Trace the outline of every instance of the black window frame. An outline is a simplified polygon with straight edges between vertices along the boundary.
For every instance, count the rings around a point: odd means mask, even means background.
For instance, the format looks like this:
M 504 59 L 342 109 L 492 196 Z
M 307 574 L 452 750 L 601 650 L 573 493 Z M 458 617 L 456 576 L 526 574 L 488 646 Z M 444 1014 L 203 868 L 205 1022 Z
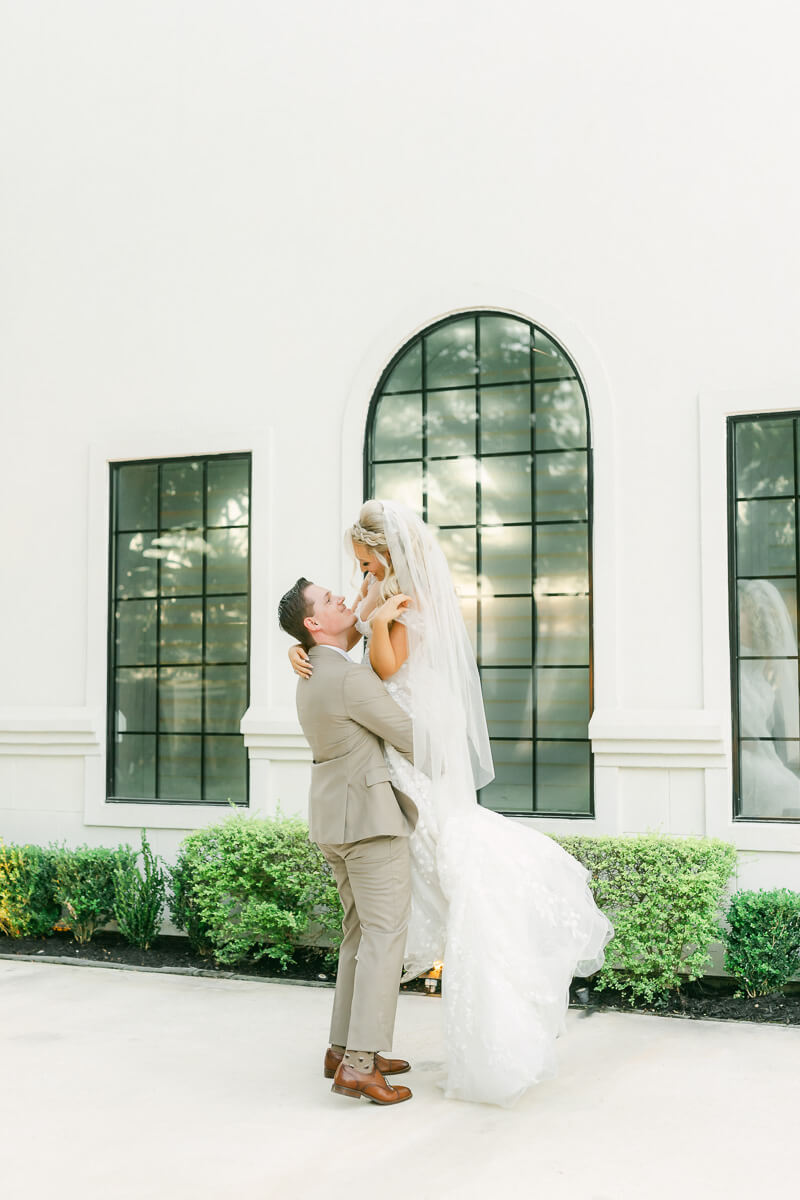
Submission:
M 116 527 L 117 488 L 115 482 L 116 473 L 124 467 L 156 465 L 158 469 L 157 533 L 161 533 L 160 517 L 161 469 L 162 465 L 186 462 L 201 462 L 203 466 L 203 529 L 238 528 L 242 526 L 208 526 L 205 521 L 207 514 L 208 492 L 207 463 L 229 460 L 248 460 L 248 543 L 246 609 L 247 613 L 246 692 L 246 709 L 250 706 L 251 684 L 252 599 L 252 543 L 253 521 L 252 488 L 253 461 L 251 451 L 239 451 L 214 454 L 190 454 L 119 460 L 109 462 L 108 578 L 106 732 L 105 802 L 109 804 L 166 805 L 182 808 L 213 807 L 246 809 L 250 807 L 250 780 L 249 755 L 245 746 L 245 797 L 243 801 L 203 799 L 205 764 L 204 744 L 205 732 L 205 687 L 201 693 L 201 799 L 183 799 L 155 797 L 127 797 L 114 795 L 115 753 L 116 673 L 117 669 L 115 649 L 116 563 L 118 531 Z M 156 717 L 156 791 L 158 786 L 159 695 L 158 690 L 160 603 L 163 598 L 160 593 L 161 564 L 157 558 L 157 583 L 155 600 L 157 606 Z M 205 610 L 209 595 L 206 591 L 207 558 L 204 554 L 202 571 L 203 635 L 203 661 L 205 657 Z M 200 665 L 204 683 L 206 665 L 229 665 L 224 663 L 206 664 L 204 660 Z M 240 737 L 243 735 L 213 733 L 208 736 Z M 227 595 L 240 595 L 244 593 L 223 593 Z
M 778 824 L 800 825 L 800 817 L 747 815 L 739 813 L 741 790 L 741 744 L 743 740 L 763 740 L 742 738 L 740 732 L 739 679 L 739 638 L 738 579 L 751 577 L 738 575 L 736 539 L 736 506 L 739 501 L 758 498 L 737 497 L 736 474 L 736 429 L 741 424 L 767 422 L 773 420 L 791 420 L 793 424 L 794 489 L 791 496 L 795 503 L 795 571 L 794 575 L 798 620 L 800 620 L 800 522 L 798 518 L 800 506 L 800 410 L 768 411 L 730 415 L 726 420 L 727 547 L 729 642 L 731 701 L 732 794 L 731 798 L 733 822 L 737 824 L 758 824 L 770 826 Z M 792 578 L 792 576 L 773 576 L 773 578 Z
M 451 392 L 459 389 L 451 385 L 428 389 L 426 385 L 426 356 L 424 352 L 424 339 L 451 324 L 474 317 L 476 363 L 480 355 L 480 317 L 507 318 L 527 325 L 533 334 L 538 332 L 552 343 L 572 368 L 572 376 L 580 388 L 585 406 L 587 487 L 588 619 L 589 630 L 588 683 L 589 721 L 594 711 L 594 635 L 593 532 L 594 523 L 593 448 L 591 412 L 584 382 L 572 358 L 549 330 L 512 311 L 482 308 L 461 310 L 425 327 L 406 340 L 385 367 L 373 392 L 367 412 L 363 457 L 363 495 L 365 500 L 371 498 L 371 473 L 374 466 L 393 461 L 421 462 L 423 466 L 423 517 L 427 520 L 426 464 L 430 461 L 458 460 L 464 455 L 428 456 L 426 452 L 426 398 L 429 391 Z M 420 459 L 374 460 L 375 415 L 387 381 L 401 359 L 417 344 L 421 344 L 422 450 Z M 537 672 L 535 641 L 537 602 L 535 591 L 536 532 L 535 473 L 531 471 L 531 609 L 533 662 L 520 668 L 530 670 L 532 681 L 532 805 L 536 800 L 537 772 L 537 741 L 579 742 L 589 744 L 589 811 L 579 813 L 543 810 L 523 811 L 492 810 L 502 815 L 520 819 L 542 818 L 587 821 L 596 819 L 595 802 L 594 757 L 591 738 L 536 739 Z M 531 348 L 530 380 L 522 381 L 530 384 L 531 414 L 534 410 L 534 384 L 558 381 L 546 377 L 536 378 L 533 353 Z M 480 450 L 480 415 L 478 416 L 475 459 L 510 456 L 508 451 L 482 454 Z M 477 619 L 478 665 L 481 672 L 481 598 L 477 591 Z M 515 381 L 481 385 L 476 377 L 474 386 L 478 398 L 481 387 L 513 386 Z M 480 528 L 480 481 L 476 484 L 476 529 Z M 530 455 L 536 455 L 536 428 L 532 420 Z M 476 575 L 481 572 L 480 539 L 477 539 Z M 492 741 L 517 741 L 526 739 L 492 737 Z M 399 390 L 391 395 L 416 394 L 416 390 L 405 393 Z M 528 526 L 528 522 L 510 523 Z M 443 529 L 460 527 L 442 525 Z

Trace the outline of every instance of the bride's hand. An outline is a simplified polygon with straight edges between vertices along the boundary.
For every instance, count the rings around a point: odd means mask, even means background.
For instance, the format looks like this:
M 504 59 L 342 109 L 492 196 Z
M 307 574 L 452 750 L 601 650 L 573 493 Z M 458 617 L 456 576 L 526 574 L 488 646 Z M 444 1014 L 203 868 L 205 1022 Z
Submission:
M 301 645 L 297 644 L 291 647 L 288 652 L 290 662 L 295 673 L 302 678 L 307 679 L 311 677 L 313 671 L 313 667 L 306 652 Z
M 387 625 L 396 620 L 399 614 L 412 603 L 410 597 L 404 594 L 400 593 L 388 598 L 380 607 L 376 609 L 371 618 L 371 622 L 380 621 L 384 621 Z

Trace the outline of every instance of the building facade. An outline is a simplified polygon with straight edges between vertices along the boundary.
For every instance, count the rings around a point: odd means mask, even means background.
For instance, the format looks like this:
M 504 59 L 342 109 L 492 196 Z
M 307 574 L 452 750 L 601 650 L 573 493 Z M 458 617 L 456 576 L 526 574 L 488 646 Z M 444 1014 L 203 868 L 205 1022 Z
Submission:
M 294 683 L 276 616 L 278 598 L 300 574 L 349 593 L 357 586 L 342 537 L 366 495 L 403 497 L 439 528 L 481 668 L 498 778 L 480 800 L 543 831 L 598 834 L 654 830 L 723 837 L 739 847 L 739 885 L 800 887 L 800 694 L 797 641 L 800 372 L 797 367 L 798 177 L 786 145 L 798 93 L 788 9 L 775 8 L 767 58 L 719 3 L 672 7 L 658 22 L 631 2 L 543 11 L 525 4 L 443 5 L 230 6 L 141 5 L 127 15 L 89 4 L 21 6 L 5 15 L 3 161 L 12 167 L 3 198 L 8 302 L 2 337 L 3 693 L 0 715 L 0 836 L 17 841 L 136 842 L 141 826 L 168 859 L 188 831 L 220 818 L 230 802 L 256 813 L 305 812 L 310 755 L 294 716 Z

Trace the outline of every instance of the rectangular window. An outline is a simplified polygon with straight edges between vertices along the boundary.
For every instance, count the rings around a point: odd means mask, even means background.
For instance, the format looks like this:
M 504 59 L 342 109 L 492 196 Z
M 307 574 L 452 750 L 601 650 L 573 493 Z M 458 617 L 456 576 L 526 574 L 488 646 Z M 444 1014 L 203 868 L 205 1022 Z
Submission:
M 118 463 L 111 466 L 109 664 L 107 800 L 114 802 L 248 804 L 247 753 L 238 727 L 249 702 L 250 545 L 249 526 L 251 463 L 249 454 Z
M 800 820 L 800 702 L 797 631 L 799 582 L 798 523 L 800 416 L 779 414 L 728 419 L 730 589 L 734 770 L 734 817 L 749 820 Z

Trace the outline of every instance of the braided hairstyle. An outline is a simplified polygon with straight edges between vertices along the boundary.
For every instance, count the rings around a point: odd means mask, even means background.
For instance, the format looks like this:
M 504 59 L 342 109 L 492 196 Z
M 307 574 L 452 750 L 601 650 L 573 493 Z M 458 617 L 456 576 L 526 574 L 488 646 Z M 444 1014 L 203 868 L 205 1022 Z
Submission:
M 351 550 L 354 542 L 369 548 L 384 568 L 384 578 L 380 581 L 379 600 L 382 603 L 391 596 L 399 593 L 401 589 L 388 552 L 383 502 L 374 499 L 365 502 L 360 511 L 357 521 L 346 531 L 345 540 Z

